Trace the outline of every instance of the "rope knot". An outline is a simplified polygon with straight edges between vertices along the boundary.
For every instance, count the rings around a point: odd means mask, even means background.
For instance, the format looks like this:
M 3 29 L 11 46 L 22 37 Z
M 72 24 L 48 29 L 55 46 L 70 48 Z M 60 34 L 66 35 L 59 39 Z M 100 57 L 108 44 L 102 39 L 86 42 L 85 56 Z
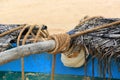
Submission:
M 61 52 L 65 52 L 69 49 L 70 43 L 71 38 L 70 37 L 69 35 L 65 33 L 64 34 L 60 33 L 62 34 L 54 34 L 49 37 L 49 39 L 51 39 L 55 40 L 56 44 L 54 50 L 53 50 L 48 53 L 54 54 L 61 53 Z

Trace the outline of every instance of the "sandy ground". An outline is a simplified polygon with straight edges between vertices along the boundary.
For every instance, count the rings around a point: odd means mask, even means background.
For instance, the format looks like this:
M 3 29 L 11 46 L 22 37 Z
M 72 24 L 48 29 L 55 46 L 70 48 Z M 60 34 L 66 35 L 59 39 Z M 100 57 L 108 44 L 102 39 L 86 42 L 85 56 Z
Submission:
M 97 16 L 112 17 L 120 17 L 120 0 L 0 0 L 0 23 L 9 24 L 20 24 L 24 23 L 33 24 L 45 24 L 49 27 L 50 33 L 59 33 L 68 31 L 75 27 L 79 22 L 79 20 L 83 17 L 87 15 L 92 16 Z

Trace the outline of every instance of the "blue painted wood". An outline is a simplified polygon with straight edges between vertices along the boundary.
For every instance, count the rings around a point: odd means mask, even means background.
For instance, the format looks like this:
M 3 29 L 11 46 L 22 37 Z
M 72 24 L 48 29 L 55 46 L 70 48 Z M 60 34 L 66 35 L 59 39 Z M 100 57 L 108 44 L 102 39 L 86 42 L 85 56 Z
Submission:
M 51 73 L 52 59 L 52 55 L 47 53 L 43 53 L 41 54 L 36 54 L 25 57 L 25 72 L 35 72 L 46 73 L 50 74 Z M 59 54 L 58 53 L 56 63 L 55 74 L 63 74 L 78 75 L 84 75 L 84 67 L 76 68 L 71 68 L 65 67 L 62 63 L 60 59 L 61 55 Z M 13 61 L 9 63 L 5 64 L 1 66 L 0 67 L 0 71 L 21 71 L 21 63 L 20 59 Z M 120 72 L 118 72 L 117 67 L 115 63 L 112 63 L 112 74 L 113 72 L 112 76 L 113 78 L 117 78 L 120 79 Z M 90 60 L 87 67 L 87 74 L 88 76 L 92 76 L 92 64 Z M 94 65 L 95 69 L 95 77 L 99 77 L 97 64 L 97 60 L 95 60 L 95 67 Z M 108 73 L 107 76 L 105 77 L 108 77 Z

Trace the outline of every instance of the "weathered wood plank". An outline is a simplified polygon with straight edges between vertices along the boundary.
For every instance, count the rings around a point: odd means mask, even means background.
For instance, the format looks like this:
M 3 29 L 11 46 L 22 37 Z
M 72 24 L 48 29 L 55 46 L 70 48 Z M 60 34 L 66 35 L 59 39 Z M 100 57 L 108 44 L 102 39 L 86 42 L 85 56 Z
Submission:
M 24 56 L 29 56 L 27 55 L 35 54 L 43 52 L 46 52 L 54 49 L 55 47 L 55 41 L 53 40 L 49 40 L 47 41 L 41 42 L 29 44 L 21 46 L 8 50 L 4 51 L 5 52 L 0 52 L 0 65 L 4 64 L 9 62 L 20 58 Z

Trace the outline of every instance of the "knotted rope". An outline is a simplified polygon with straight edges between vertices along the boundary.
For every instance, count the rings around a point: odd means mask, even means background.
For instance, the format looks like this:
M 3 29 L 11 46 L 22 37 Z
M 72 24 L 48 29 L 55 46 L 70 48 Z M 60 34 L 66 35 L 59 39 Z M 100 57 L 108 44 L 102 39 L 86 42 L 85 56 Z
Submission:
M 42 41 L 50 39 L 55 40 L 56 45 L 54 50 L 49 52 L 49 53 L 54 54 L 53 56 L 52 69 L 51 80 L 54 80 L 54 71 L 55 65 L 54 67 L 55 63 L 56 54 L 60 52 L 64 52 L 68 50 L 69 49 L 70 41 L 70 36 L 67 34 L 56 34 L 49 36 L 49 34 L 46 28 L 46 30 L 40 30 L 43 28 L 39 25 L 23 25 L 25 26 L 21 28 L 23 29 L 21 30 L 17 40 L 17 44 L 19 47 L 20 43 L 20 38 L 21 40 L 22 36 L 24 36 L 22 41 L 22 45 L 26 45 L 25 44 L 27 40 L 27 39 L 31 41 L 31 43 L 34 43 L 40 40 L 41 41 Z M 21 58 L 22 65 L 21 63 L 22 67 L 22 80 L 24 80 L 25 79 L 24 74 L 24 58 Z M 38 27 L 38 29 L 34 35 L 33 31 L 36 26 Z M 25 35 L 22 35 L 26 29 L 29 29 Z
M 86 34 L 100 29 L 105 28 L 111 27 L 113 25 L 120 24 L 120 21 L 116 21 L 114 22 L 100 26 L 98 26 L 94 28 L 86 30 L 80 32 L 75 34 L 69 35 L 65 33 L 66 34 L 57 34 L 49 36 L 49 34 L 47 30 L 48 29 L 41 29 L 43 28 L 39 25 L 23 25 L 19 27 L 8 31 L 1 34 L 0 33 L 0 37 L 1 37 L 12 32 L 17 30 L 22 29 L 19 35 L 17 40 L 17 44 L 18 46 L 20 45 L 20 41 L 23 35 L 22 45 L 23 45 L 25 44 L 27 40 L 32 43 L 39 42 L 37 41 L 42 41 L 51 39 L 55 40 L 56 44 L 54 50 L 50 51 L 48 51 L 52 54 L 54 54 L 53 59 L 52 71 L 51 80 L 54 80 L 54 70 L 55 66 L 54 68 L 55 62 L 55 55 L 60 52 L 65 52 L 69 50 L 70 42 L 71 38 Z M 24 60 L 22 57 L 21 61 L 22 59 L 22 79 L 24 80 Z M 93 18 L 88 18 L 81 22 L 80 24 L 82 24 L 87 21 L 91 19 L 95 18 L 97 17 L 91 17 Z M 23 34 L 26 29 L 28 29 L 28 30 L 24 36 Z M 36 32 L 33 32 L 34 28 L 35 30 Z M 35 28 L 36 26 L 37 27 L 37 31 Z
M 51 80 L 54 80 L 54 72 L 56 60 L 56 54 L 61 52 L 65 52 L 68 51 L 70 43 L 70 39 L 71 40 L 69 35 L 65 33 L 63 34 L 55 34 L 50 36 L 49 39 L 55 40 L 56 45 L 55 46 L 54 50 L 50 51 L 48 52 L 52 54 L 53 54 L 52 65 L 52 71 L 51 76 Z
M 55 34 L 50 36 L 49 39 L 55 40 L 56 45 L 54 49 L 55 50 L 53 50 L 48 53 L 56 54 L 57 53 L 61 53 L 67 51 L 69 49 L 70 41 L 70 35 L 69 35 L 65 33 L 66 34 Z

